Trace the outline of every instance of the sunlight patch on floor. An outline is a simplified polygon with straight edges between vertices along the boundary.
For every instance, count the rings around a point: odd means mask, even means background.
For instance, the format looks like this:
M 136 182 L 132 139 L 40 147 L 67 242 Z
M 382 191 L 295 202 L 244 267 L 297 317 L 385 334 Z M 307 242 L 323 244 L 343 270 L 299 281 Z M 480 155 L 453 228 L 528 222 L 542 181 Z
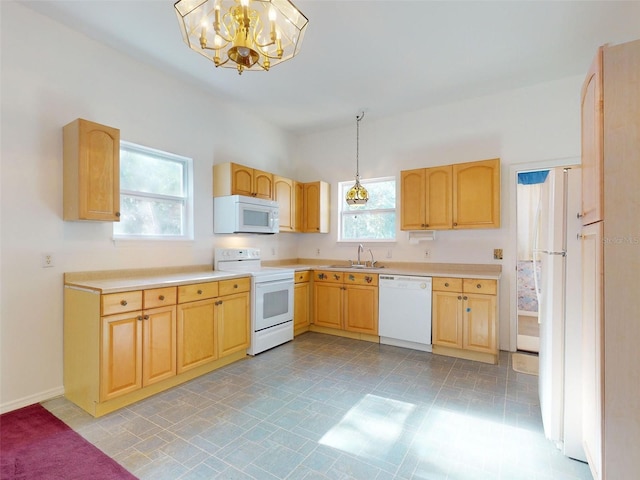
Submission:
M 415 409 L 416 405 L 369 394 L 367 394 L 361 401 L 349 410 L 342 419 L 321 438 L 319 443 L 353 454 L 369 458 L 375 458 L 388 452 L 402 436 L 407 420 Z

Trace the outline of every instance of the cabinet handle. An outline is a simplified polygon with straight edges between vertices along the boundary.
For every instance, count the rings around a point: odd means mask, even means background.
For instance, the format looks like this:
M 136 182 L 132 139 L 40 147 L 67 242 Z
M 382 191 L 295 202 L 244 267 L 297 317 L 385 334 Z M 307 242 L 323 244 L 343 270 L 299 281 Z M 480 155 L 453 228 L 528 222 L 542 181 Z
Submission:
M 138 322 L 139 321 L 142 321 L 143 319 L 143 315 L 142 317 L 141 315 L 137 317 Z
M 482 286 L 481 284 L 477 284 L 477 288 L 479 289 L 483 287 Z
M 233 288 L 236 289 L 238 288 L 238 284 L 234 284 Z
M 444 286 L 447 287 L 449 287 L 451 285 L 447 282 L 445 282 Z
M 199 294 L 199 295 L 203 293 L 203 292 L 200 288 L 198 291 L 197 289 L 197 294 Z
M 149 315 L 144 315 L 143 319 L 145 320 L 149 320 Z
M 115 216 L 119 218 L 121 215 L 121 213 L 119 212 L 115 212 Z
M 165 300 L 165 296 L 163 295 L 161 295 L 157 298 L 159 298 L 159 300 L 163 301 Z
M 429 227 L 429 224 L 425 224 L 424 227 Z
M 576 216 L 579 219 L 583 217 L 585 215 L 581 212 L 578 212 Z
M 454 227 L 458 225 L 455 221 L 453 224 Z
M 465 296 L 464 295 L 463 300 L 468 300 L 468 298 L 469 297 Z
M 457 297 L 459 301 L 460 300 L 462 299 L 462 296 L 459 296 Z
M 335 280 L 339 280 L 340 279 L 340 275 L 336 274 L 333 275 Z
M 125 306 L 129 303 L 125 300 L 121 300 L 120 304 L 123 306 Z

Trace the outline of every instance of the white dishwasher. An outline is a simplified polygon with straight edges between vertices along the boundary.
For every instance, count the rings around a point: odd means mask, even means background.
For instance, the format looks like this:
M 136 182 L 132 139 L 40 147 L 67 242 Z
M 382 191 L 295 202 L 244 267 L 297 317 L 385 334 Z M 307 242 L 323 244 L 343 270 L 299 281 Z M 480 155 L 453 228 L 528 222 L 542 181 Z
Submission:
M 432 352 L 431 337 L 432 277 L 397 275 L 379 275 L 379 329 L 380 343 L 425 351 Z

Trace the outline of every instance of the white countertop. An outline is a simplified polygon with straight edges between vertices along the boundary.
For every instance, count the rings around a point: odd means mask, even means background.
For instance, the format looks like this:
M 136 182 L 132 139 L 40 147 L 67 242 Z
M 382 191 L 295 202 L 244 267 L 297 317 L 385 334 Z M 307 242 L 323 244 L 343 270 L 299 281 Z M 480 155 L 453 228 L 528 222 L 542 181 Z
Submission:
M 237 278 L 250 276 L 245 272 L 228 272 L 208 270 L 200 270 L 173 272 L 169 269 L 165 270 L 151 269 L 146 274 L 144 270 L 128 271 L 65 273 L 65 287 L 93 290 L 103 294 L 135 290 L 167 287 Z

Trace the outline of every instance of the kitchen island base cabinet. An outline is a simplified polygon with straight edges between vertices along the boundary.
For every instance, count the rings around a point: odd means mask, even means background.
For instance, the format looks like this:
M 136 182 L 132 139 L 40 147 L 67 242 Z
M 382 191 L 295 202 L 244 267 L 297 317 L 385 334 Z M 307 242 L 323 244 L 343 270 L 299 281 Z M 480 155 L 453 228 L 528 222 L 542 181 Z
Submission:
M 250 278 L 236 279 L 174 287 L 102 294 L 98 291 L 67 286 L 64 290 L 64 379 L 65 397 L 95 417 L 101 416 L 246 357 L 246 349 L 249 345 L 249 302 Z M 212 297 L 199 300 L 203 295 Z
M 475 279 L 447 278 L 433 277 L 433 292 L 432 333 L 433 353 L 489 363 L 497 364 L 499 351 L 497 345 L 497 280 Z

